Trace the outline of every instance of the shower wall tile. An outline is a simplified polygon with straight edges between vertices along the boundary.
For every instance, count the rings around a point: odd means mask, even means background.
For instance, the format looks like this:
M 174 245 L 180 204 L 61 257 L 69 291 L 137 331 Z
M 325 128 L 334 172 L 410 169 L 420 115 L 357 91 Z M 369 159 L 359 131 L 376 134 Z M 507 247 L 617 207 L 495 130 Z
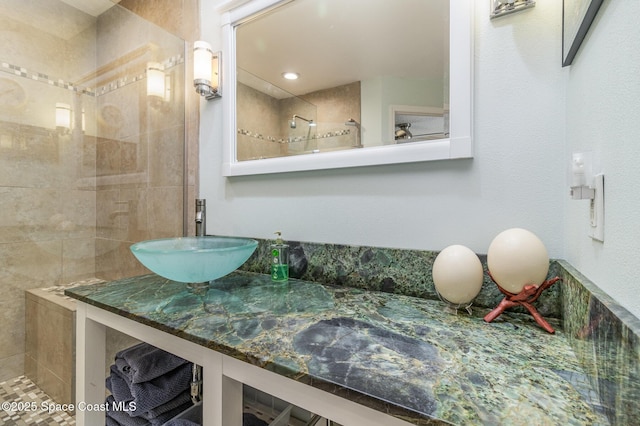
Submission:
M 72 53 L 76 49 L 67 49 L 71 39 L 75 48 L 82 48 L 85 44 L 82 40 L 89 35 L 86 30 L 93 25 L 96 19 L 62 2 L 53 1 L 26 2 L 18 0 L 3 0 L 2 9 L 0 16 L 0 28 L 3 28 L 3 54 L 12 58 L 23 58 L 22 65 L 29 68 L 36 67 L 42 64 L 47 64 L 46 71 L 61 78 L 70 77 L 64 73 L 67 68 L 62 57 L 74 64 L 68 69 L 76 69 L 80 58 Z M 64 25 L 60 25 L 59 16 L 64 16 Z
M 302 94 L 301 98 L 317 106 L 317 118 L 318 122 L 339 123 L 343 123 L 349 119 L 352 118 L 359 122 L 361 109 L 360 101 L 361 97 L 361 90 L 360 81 L 352 83 L 303 95 Z
M 97 111 L 98 133 L 100 137 L 107 139 L 121 140 L 140 134 L 146 123 L 141 122 L 141 117 L 145 117 L 143 110 L 145 103 L 140 102 L 140 96 L 146 92 L 146 86 L 143 80 L 126 86 L 120 89 L 105 94 L 98 97 L 97 106 Z M 139 71 L 144 72 L 144 64 Z
M 0 211 L 0 243 L 7 242 L 27 241 L 60 240 L 68 238 L 78 238 L 93 237 L 95 233 L 95 195 L 93 191 L 76 191 L 71 189 L 0 187 L 0 202 L 3 207 Z
M 242 160 L 280 156 L 286 154 L 287 145 L 277 142 L 285 138 L 288 133 L 288 121 L 294 113 L 305 116 L 305 112 L 298 110 L 291 113 L 281 113 L 281 102 L 274 98 L 243 84 L 239 84 L 237 90 L 238 103 L 244 106 L 237 116 L 237 128 L 249 130 L 250 134 L 237 134 L 238 158 Z
M 26 304 L 26 321 L 27 325 L 25 351 L 25 373 L 44 391 L 58 403 L 71 403 L 74 399 L 74 357 L 75 303 L 70 310 L 69 304 L 56 303 L 56 296 L 39 289 L 35 289 L 25 292 Z
M 124 238 L 125 241 L 135 242 L 149 239 L 147 210 L 148 212 L 148 190 L 145 188 L 126 188 L 120 190 L 120 196 L 121 200 L 127 200 L 128 204 L 127 206 L 128 214 L 124 215 L 120 218 L 122 227 L 126 230 Z
M 149 273 L 134 257 L 131 253 L 129 248 L 131 244 L 130 242 L 117 241 L 98 238 L 96 241 L 96 275 L 106 280 L 113 280 L 125 277 L 135 276 Z
M 101 207 L 96 209 L 96 237 L 101 238 L 116 239 L 121 235 L 117 233 L 121 227 L 119 226 L 121 217 L 117 214 L 119 205 L 119 191 L 116 189 L 101 189 L 96 192 L 96 205 Z
M 62 274 L 61 283 L 71 282 L 79 280 L 91 278 L 95 276 L 95 235 L 89 238 L 79 239 L 73 239 L 63 240 L 62 257 Z
M 24 357 L 22 353 L 5 358 L 0 358 L 0 381 L 2 381 L 22 375 L 24 371 Z M 2 341 L 0 339 L 0 344 Z
M 129 247 L 133 242 L 156 237 L 182 235 L 182 175 L 184 134 L 188 133 L 189 153 L 188 192 L 195 198 L 197 181 L 197 144 L 200 97 L 185 84 L 184 59 L 184 42 L 158 29 L 158 25 L 193 42 L 199 33 L 198 0 L 135 2 L 135 12 L 156 23 L 146 22 L 117 6 L 97 20 L 59 1 L 26 2 L 19 0 L 2 0 L 0 26 L 3 33 L 3 54 L 12 63 L 0 66 L 0 77 L 15 81 L 24 97 L 16 108 L 0 109 L 0 217 L 0 257 L 4 260 L 0 273 L 0 288 L 5 295 L 0 301 L 0 317 L 7 326 L 0 331 L 0 378 L 10 378 L 23 373 L 23 368 L 36 369 L 45 382 L 53 383 L 60 372 L 39 369 L 24 356 L 24 290 L 97 276 L 114 279 L 148 272 L 131 255 Z M 152 103 L 146 96 L 145 70 L 147 61 L 159 61 L 167 64 L 172 83 L 173 104 Z M 75 126 L 67 133 L 55 128 L 55 105 L 58 101 L 71 105 Z M 185 133 L 183 102 L 189 101 Z M 148 156 L 149 142 L 153 143 L 153 159 Z
M 149 186 L 154 187 L 163 187 L 172 186 L 182 188 L 183 182 L 184 156 L 184 148 L 181 143 L 175 143 L 184 139 L 184 126 L 176 126 L 178 127 L 167 128 L 161 131 L 150 133 L 147 137 L 149 149 Z
M 182 187 L 159 187 L 150 189 L 148 195 L 148 211 L 149 235 L 153 238 L 165 238 L 178 236 L 182 235 L 182 226 L 183 220 L 181 212 L 182 208 L 183 194 Z M 175 206 L 179 206 L 178 211 Z
M 151 8 L 147 0 L 122 0 L 119 4 L 172 33 L 186 40 L 194 41 L 199 33 L 199 0 L 156 0 Z
M 5 365 L 11 372 L 17 366 L 23 369 L 23 356 L 25 344 L 24 337 L 25 325 L 24 327 L 25 307 L 24 290 L 59 283 L 61 275 L 61 265 L 62 245 L 60 241 L 34 241 L 32 242 L 6 243 L 0 244 L 0 257 L 3 261 L 3 266 L 0 270 L 0 285 L 3 290 L 3 296 L 0 300 L 0 309 L 3 326 L 0 330 L 0 367 L 0 375 L 4 374 Z

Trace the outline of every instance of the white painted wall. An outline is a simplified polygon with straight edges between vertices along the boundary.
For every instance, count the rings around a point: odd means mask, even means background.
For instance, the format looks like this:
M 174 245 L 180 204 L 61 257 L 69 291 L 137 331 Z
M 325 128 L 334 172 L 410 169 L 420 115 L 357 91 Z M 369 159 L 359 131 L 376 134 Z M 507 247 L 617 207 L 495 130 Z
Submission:
M 563 209 L 566 192 L 564 105 L 565 71 L 560 68 L 561 4 L 554 0 L 541 0 L 533 9 L 494 21 L 489 21 L 489 2 L 476 2 L 475 73 L 475 159 L 234 178 L 222 178 L 220 160 L 222 153 L 221 105 L 214 102 L 202 103 L 200 170 L 200 196 L 208 200 L 208 231 L 212 233 L 270 238 L 275 230 L 282 230 L 285 238 L 294 240 L 439 250 L 451 244 L 465 244 L 477 252 L 485 253 L 493 237 L 506 228 L 517 226 L 528 228 L 541 236 L 553 258 L 563 255 Z M 203 0 L 203 38 L 220 48 L 219 17 L 213 13 L 214 0 Z
M 591 240 L 587 235 L 589 215 L 588 201 L 566 201 L 567 213 L 565 223 L 566 259 L 636 316 L 640 316 L 640 80 L 640 27 L 638 23 L 640 4 L 637 0 L 605 0 L 585 41 L 569 70 L 567 89 L 567 140 L 565 157 L 570 158 L 571 152 L 592 151 L 605 176 L 605 242 L 601 243 Z

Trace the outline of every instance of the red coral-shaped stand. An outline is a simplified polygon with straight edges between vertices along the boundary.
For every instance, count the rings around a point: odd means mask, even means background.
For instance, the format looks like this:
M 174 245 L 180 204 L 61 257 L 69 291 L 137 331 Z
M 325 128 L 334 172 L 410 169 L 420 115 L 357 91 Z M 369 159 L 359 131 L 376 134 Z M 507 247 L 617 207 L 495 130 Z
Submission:
M 534 285 L 527 285 L 517 294 L 511 293 L 503 289 L 493 278 L 489 271 L 489 276 L 499 289 L 506 297 L 490 312 L 484 317 L 484 321 L 491 322 L 504 312 L 506 309 L 517 306 L 522 306 L 526 308 L 533 317 L 536 322 L 549 333 L 553 334 L 555 331 L 547 321 L 542 316 L 532 304 L 538 299 L 542 292 L 562 279 L 558 277 L 543 282 L 538 288 Z

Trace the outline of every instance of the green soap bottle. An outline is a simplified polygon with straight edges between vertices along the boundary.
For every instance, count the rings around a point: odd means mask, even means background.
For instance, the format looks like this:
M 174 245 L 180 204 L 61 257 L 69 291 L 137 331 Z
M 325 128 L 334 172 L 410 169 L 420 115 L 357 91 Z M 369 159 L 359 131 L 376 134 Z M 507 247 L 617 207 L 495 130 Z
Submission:
M 285 244 L 281 236 L 281 231 L 274 232 L 277 236 L 275 243 L 270 245 L 271 264 L 270 269 L 272 281 L 279 282 L 287 281 L 289 277 L 289 245 Z

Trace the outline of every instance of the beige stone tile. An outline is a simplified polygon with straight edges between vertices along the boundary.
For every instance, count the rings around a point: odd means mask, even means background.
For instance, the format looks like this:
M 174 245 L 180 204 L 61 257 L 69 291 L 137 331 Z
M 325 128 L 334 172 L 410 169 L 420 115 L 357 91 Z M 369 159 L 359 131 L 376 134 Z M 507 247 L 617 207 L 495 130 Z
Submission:
M 0 286 L 3 290 L 3 296 L 0 300 L 0 309 L 3 326 L 0 330 L 0 359 L 19 355 L 22 365 L 25 342 L 24 338 L 25 328 L 24 322 L 25 314 L 25 289 L 41 287 L 59 283 L 60 279 L 60 269 L 61 243 L 53 240 L 52 242 L 30 242 L 6 244 L 0 244 L 0 256 L 3 260 L 3 266 L 0 270 Z
M 143 80 L 123 87 L 100 96 L 97 102 L 97 112 L 98 136 L 109 140 L 116 141 L 123 140 L 142 133 L 141 128 L 142 124 L 141 119 L 145 115 L 141 108 L 140 97 L 146 93 L 146 85 Z M 138 71 L 145 72 L 144 67 Z
M 24 374 L 24 356 L 22 352 L 13 356 L 5 357 L 0 357 L 0 381 L 2 381 L 16 377 L 20 375 Z
M 26 352 L 24 358 L 25 374 L 29 377 L 44 391 L 58 402 L 72 402 L 75 371 L 75 302 L 41 289 L 32 289 L 25 292 L 26 300 Z
M 148 134 L 149 142 L 149 185 L 153 187 L 179 186 L 183 186 L 184 152 L 184 126 L 180 126 Z
M 38 367 L 36 359 L 32 357 L 29 353 L 25 353 L 24 358 L 24 375 L 37 384 L 37 379 Z
M 180 185 L 179 187 L 170 187 L 150 188 L 148 196 L 148 208 L 149 234 L 150 238 L 163 238 L 181 236 L 183 232 L 182 227 L 183 219 L 182 215 L 183 189 Z
M 0 303 L 4 303 L 7 299 L 7 295 L 21 301 L 20 305 L 24 306 L 24 293 L 14 291 L 51 285 L 60 282 L 61 241 L 26 241 L 23 242 L 0 244 L 0 256 L 3 260 L 3 266 L 0 270 L 0 283 L 6 290 L 4 297 L 0 299 Z
M 38 385 L 38 387 L 48 395 L 56 402 L 61 404 L 74 402 L 74 400 L 70 384 L 59 377 L 51 370 L 39 364 L 38 366 L 37 379 L 33 381 Z
M 126 230 L 123 236 L 123 240 L 135 242 L 148 239 L 147 201 L 147 196 L 148 190 L 145 188 L 127 188 L 121 190 L 119 195 L 122 202 L 126 203 L 128 213 L 121 218 L 121 224 Z
M 100 238 L 115 239 L 119 239 L 123 237 L 122 228 L 122 216 L 117 213 L 122 206 L 117 203 L 120 201 L 118 189 L 101 189 L 96 192 L 96 205 L 100 207 L 96 211 L 96 237 Z
M 25 291 L 25 372 L 30 378 L 34 372 L 35 374 L 35 361 L 37 360 L 39 351 L 38 342 L 38 312 L 40 306 L 37 301 L 37 297 Z M 31 369 L 31 374 L 26 373 L 27 369 Z M 31 362 L 27 365 L 27 357 Z
M 63 240 L 62 269 L 62 282 L 70 282 L 90 278 L 95 276 L 95 237 L 83 238 Z
M 106 280 L 113 280 L 125 277 L 141 275 L 149 273 L 134 257 L 129 248 L 132 243 L 128 242 L 117 241 L 101 239 L 97 239 L 96 244 L 97 255 L 96 258 L 96 276 Z

